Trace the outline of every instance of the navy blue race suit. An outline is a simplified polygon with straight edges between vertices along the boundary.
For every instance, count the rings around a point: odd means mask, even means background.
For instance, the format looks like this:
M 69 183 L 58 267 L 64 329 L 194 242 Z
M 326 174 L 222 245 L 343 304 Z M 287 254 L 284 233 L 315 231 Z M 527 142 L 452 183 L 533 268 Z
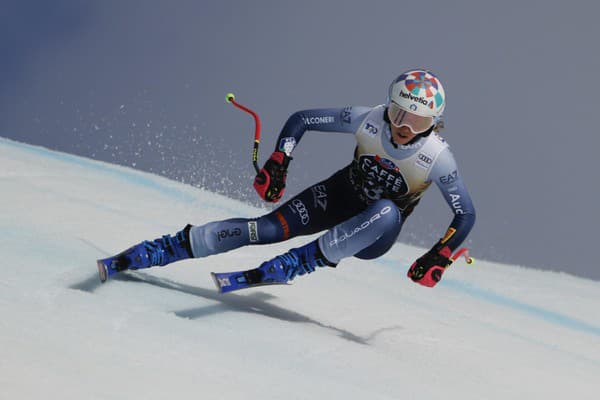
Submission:
M 475 213 L 473 203 L 446 142 L 435 132 L 420 136 L 407 145 L 396 145 L 392 140 L 384 105 L 373 107 L 352 107 L 308 110 L 296 112 L 287 120 L 278 138 L 276 149 L 291 155 L 306 131 L 336 132 L 355 135 L 357 144 L 352 161 L 328 178 L 309 187 L 269 213 L 258 218 L 237 218 L 191 227 L 190 239 L 193 256 L 200 257 L 221 253 L 247 245 L 275 243 L 298 236 L 326 231 L 318 240 L 322 252 L 329 261 L 337 263 L 344 257 L 354 256 L 365 259 L 371 259 L 382 255 L 394 244 L 404 221 L 413 210 L 426 189 L 434 182 L 439 188 L 454 216 L 443 238 L 438 242 L 454 250 L 463 242 L 474 225 Z

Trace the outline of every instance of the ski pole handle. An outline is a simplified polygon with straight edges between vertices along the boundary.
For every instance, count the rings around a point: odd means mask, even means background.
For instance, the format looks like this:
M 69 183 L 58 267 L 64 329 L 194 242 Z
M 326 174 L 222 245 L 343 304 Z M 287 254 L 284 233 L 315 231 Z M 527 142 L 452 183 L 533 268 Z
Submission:
M 469 255 L 469 249 L 463 247 L 456 251 L 450 258 L 453 263 L 455 261 L 462 256 L 464 257 L 467 264 L 472 264 L 474 263 L 474 259 Z
M 254 118 L 255 124 L 255 130 L 253 150 L 252 157 L 252 161 L 257 174 L 259 173 L 260 169 L 258 165 L 258 150 L 260 141 L 261 127 L 260 119 L 257 113 L 245 106 L 237 102 L 233 93 L 228 93 L 226 96 L 226 101 L 232 104 L 239 109 L 249 114 Z

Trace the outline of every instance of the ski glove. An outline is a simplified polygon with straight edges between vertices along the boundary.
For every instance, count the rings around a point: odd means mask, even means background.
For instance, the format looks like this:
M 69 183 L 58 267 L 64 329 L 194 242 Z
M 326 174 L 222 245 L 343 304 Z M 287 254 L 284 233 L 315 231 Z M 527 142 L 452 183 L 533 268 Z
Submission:
M 275 203 L 282 197 L 285 189 L 285 183 L 287 174 L 287 170 L 289 163 L 292 158 L 288 156 L 283 152 L 279 151 L 275 151 L 267 161 L 264 166 L 255 177 L 254 184 L 255 189 L 263 200 Z
M 438 244 L 428 252 L 414 262 L 408 271 L 407 276 L 415 282 L 428 287 L 433 287 L 440 281 L 445 270 L 454 261 L 450 258 L 452 255 L 452 250 L 447 246 L 442 247 Z

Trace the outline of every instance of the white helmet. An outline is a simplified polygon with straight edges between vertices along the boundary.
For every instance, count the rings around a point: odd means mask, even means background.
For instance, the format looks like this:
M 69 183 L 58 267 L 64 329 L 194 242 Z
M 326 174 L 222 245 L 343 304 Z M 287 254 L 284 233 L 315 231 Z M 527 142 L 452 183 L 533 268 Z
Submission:
M 432 73 L 428 71 L 420 69 L 408 71 L 402 74 L 392 82 L 389 89 L 388 100 L 388 115 L 392 123 L 397 126 L 406 125 L 410 126 L 415 133 L 423 132 L 426 124 L 428 129 L 439 121 L 445 107 L 445 93 L 442 85 L 437 77 Z M 418 123 L 412 123 L 411 119 L 413 115 L 422 117 Z

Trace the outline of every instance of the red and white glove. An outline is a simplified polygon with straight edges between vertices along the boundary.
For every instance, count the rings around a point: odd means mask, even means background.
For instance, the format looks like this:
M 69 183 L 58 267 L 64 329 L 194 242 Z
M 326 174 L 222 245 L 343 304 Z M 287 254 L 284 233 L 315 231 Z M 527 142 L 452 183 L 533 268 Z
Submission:
M 446 268 L 452 264 L 452 250 L 447 246 L 441 247 L 437 245 L 428 252 L 414 262 L 408 271 L 407 276 L 415 282 L 428 287 L 433 287 L 440 281 Z
M 279 151 L 275 151 L 270 157 L 256 176 L 254 182 L 254 188 L 262 199 L 266 201 L 275 203 L 282 197 L 285 189 L 285 183 L 287 174 L 287 170 L 289 163 L 292 158 L 288 156 L 283 152 Z

